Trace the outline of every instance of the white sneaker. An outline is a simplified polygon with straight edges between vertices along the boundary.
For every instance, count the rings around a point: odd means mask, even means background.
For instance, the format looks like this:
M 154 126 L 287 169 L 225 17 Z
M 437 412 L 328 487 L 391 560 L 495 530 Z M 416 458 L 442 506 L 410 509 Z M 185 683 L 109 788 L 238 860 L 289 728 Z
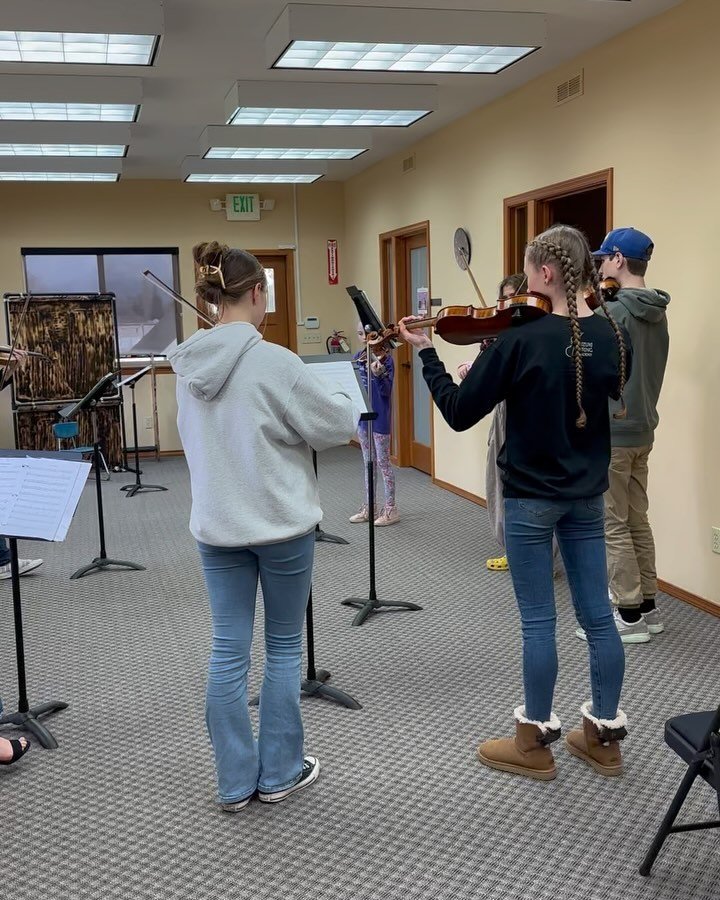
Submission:
M 656 608 L 643 614 L 650 635 L 662 633 L 664 630 L 664 624 L 661 618 L 660 611 Z
M 622 641 L 624 644 L 645 643 L 650 641 L 651 635 L 647 623 L 642 616 L 639 622 L 632 623 L 628 623 L 623 620 L 617 608 L 613 608 L 613 614 L 614 620 Z M 578 628 L 575 633 L 578 638 L 587 641 L 587 635 L 583 628 Z
M 240 811 L 247 807 L 254 795 L 251 795 L 244 799 L 233 803 L 222 803 L 221 806 L 222 810 L 229 813 L 235 813 Z
M 43 563 L 43 559 L 18 559 L 19 569 L 19 575 L 22 576 L 40 567 Z M 11 563 L 9 562 L 0 567 L 0 580 L 5 579 L 9 579 L 12 577 L 11 568 Z
M 399 514 L 396 506 L 391 507 L 384 507 L 379 516 L 375 519 L 374 523 L 376 527 L 382 527 L 391 525 L 399 521 Z
M 349 519 L 350 523 L 357 524 L 367 522 L 369 519 L 368 510 L 368 506 L 363 506 L 358 512 L 352 515 Z
M 320 770 L 319 760 L 311 756 L 306 756 L 303 761 L 303 768 L 301 774 L 296 782 L 292 785 L 282 790 L 268 793 L 258 792 L 258 798 L 261 802 L 270 803 L 280 802 L 293 793 L 315 782 L 319 776 Z

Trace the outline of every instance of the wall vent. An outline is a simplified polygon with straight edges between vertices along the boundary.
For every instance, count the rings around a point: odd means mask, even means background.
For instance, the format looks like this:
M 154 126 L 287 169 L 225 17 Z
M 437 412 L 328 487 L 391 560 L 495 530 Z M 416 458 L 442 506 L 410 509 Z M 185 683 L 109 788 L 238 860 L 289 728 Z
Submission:
M 406 158 L 403 159 L 402 164 L 402 170 L 403 174 L 410 172 L 415 170 L 416 166 L 416 158 L 414 153 Z
M 580 72 L 556 86 L 555 104 L 559 105 L 563 104 L 584 94 L 584 69 Z

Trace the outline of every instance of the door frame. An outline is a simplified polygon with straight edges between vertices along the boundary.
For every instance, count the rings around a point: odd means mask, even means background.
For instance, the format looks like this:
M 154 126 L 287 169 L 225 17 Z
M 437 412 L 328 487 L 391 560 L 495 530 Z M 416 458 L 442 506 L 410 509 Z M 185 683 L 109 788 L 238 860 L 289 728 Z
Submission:
M 506 276 L 514 273 L 514 253 L 519 240 L 527 243 L 549 226 L 549 206 L 552 201 L 590 190 L 604 187 L 606 191 L 606 233 L 612 229 L 613 217 L 613 185 L 614 171 L 612 167 L 589 174 L 559 182 L 531 191 L 505 198 L 503 202 L 503 236 L 504 248 L 503 252 L 504 270 Z M 516 211 L 526 209 L 527 233 L 524 237 L 516 233 L 515 224 Z
M 270 249 L 248 250 L 255 256 L 273 256 L 285 258 L 285 282 L 287 302 L 288 334 L 289 349 L 297 354 L 298 346 L 295 280 L 295 270 L 294 249 Z M 207 312 L 207 307 L 204 301 L 196 295 L 196 304 L 202 312 Z M 198 329 L 211 327 L 203 320 L 198 317 L 197 322 Z
M 409 277 L 405 263 L 406 240 L 422 235 L 428 249 L 428 289 L 432 295 L 430 220 L 425 220 L 404 227 L 381 233 L 379 237 L 379 253 L 381 281 L 381 315 L 384 322 L 390 321 L 390 281 L 392 281 L 392 294 L 395 299 L 395 310 L 398 320 L 403 315 L 410 314 L 409 310 L 405 311 L 398 306 L 399 298 L 407 298 Z M 414 432 L 412 414 L 413 387 L 411 374 L 406 367 L 411 358 L 411 347 L 403 343 L 395 352 L 396 373 L 394 393 L 395 411 L 393 418 L 393 427 L 391 460 L 399 467 L 412 467 L 412 446 Z M 428 396 L 430 408 L 430 475 L 434 478 L 434 417 L 432 398 Z M 392 250 L 392 272 L 388 274 L 388 245 Z

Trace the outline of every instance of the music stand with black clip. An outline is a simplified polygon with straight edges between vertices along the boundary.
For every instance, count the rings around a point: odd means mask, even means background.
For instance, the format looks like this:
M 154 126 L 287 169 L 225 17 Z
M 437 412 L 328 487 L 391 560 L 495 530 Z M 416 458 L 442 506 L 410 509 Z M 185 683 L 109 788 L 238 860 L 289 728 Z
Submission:
M 121 389 L 126 386 L 131 390 L 132 398 L 132 412 L 135 467 L 135 484 L 121 486 L 121 491 L 126 492 L 128 498 L 144 491 L 167 491 L 167 487 L 154 485 L 142 484 L 139 457 L 139 445 L 135 389 L 137 382 L 146 374 L 152 370 L 153 366 L 149 365 L 121 381 L 117 382 L 116 386 Z
M 368 487 L 369 563 L 369 590 L 367 599 L 352 598 L 341 601 L 343 605 L 354 607 L 359 610 L 352 622 L 353 627 L 362 625 L 369 615 L 384 607 L 401 609 L 411 611 L 420 611 L 422 607 L 407 601 L 378 600 L 376 586 L 375 529 L 374 519 L 375 501 L 375 457 L 372 422 L 378 415 L 373 412 L 361 415 L 361 420 L 366 421 L 368 433 L 367 483 Z M 384 327 L 364 292 L 352 285 L 347 291 L 354 303 L 360 320 L 367 334 L 383 332 Z M 373 377 L 371 347 L 366 354 L 367 392 L 370 406 L 372 410 L 372 385 Z M 397 347 L 400 342 L 390 341 L 391 347 Z
M 10 725 L 30 732 L 44 749 L 57 749 L 58 742 L 46 727 L 39 721 L 40 717 L 68 708 L 68 703 L 60 701 L 50 701 L 31 707 L 28 698 L 27 690 L 21 592 L 17 540 L 21 539 L 62 541 L 65 536 L 87 477 L 89 465 L 84 463 L 79 452 L 67 451 L 56 452 L 0 450 L 0 459 L 21 459 L 25 458 L 82 463 L 71 475 L 61 474 L 75 483 L 66 495 L 67 501 L 62 516 L 56 514 L 56 521 L 48 525 L 48 514 L 46 505 L 38 512 L 38 494 L 48 490 L 49 485 L 23 483 L 13 491 L 16 497 L 2 499 L 25 506 L 19 517 L 14 509 L 5 509 L 4 530 L 9 542 L 17 671 L 18 695 L 18 712 L 0 716 L 0 726 Z M 52 473 L 46 473 L 44 478 L 53 477 L 52 489 L 58 490 L 58 472 L 54 468 Z M 23 490 L 27 491 L 29 499 L 24 503 Z M 41 534 L 46 527 L 50 529 L 47 534 Z
M 97 407 L 106 389 L 115 382 L 118 373 L 112 372 L 102 377 L 85 397 L 76 403 L 71 403 L 59 410 L 59 415 L 64 420 L 74 419 L 78 413 L 86 409 L 90 409 L 93 433 L 93 462 L 95 470 L 98 519 L 100 542 L 100 554 L 89 564 L 80 568 L 71 576 L 72 580 L 78 579 L 88 574 L 95 569 L 102 570 L 115 567 L 141 571 L 145 570 L 144 566 L 131 562 L 108 558 L 106 550 L 101 478 L 100 473 L 100 442 L 97 419 Z

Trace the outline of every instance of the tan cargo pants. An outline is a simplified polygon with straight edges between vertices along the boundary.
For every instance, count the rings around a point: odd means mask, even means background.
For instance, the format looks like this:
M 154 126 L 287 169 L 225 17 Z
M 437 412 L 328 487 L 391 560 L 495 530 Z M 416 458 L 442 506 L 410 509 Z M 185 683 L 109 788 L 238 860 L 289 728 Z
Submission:
M 605 523 L 609 586 L 614 604 L 627 607 L 641 606 L 643 598 L 655 597 L 657 589 L 654 540 L 648 518 L 648 459 L 653 446 L 635 448 L 613 447 L 609 472 L 609 488 L 605 496 Z

